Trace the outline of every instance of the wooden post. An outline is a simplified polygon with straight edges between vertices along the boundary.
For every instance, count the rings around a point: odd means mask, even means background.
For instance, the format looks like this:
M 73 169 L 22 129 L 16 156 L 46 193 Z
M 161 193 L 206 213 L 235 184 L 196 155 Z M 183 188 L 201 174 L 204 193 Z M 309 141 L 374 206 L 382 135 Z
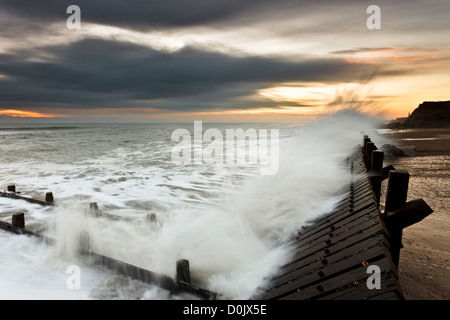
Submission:
M 377 172 L 381 170 L 383 168 L 384 152 L 379 150 L 373 150 L 372 155 L 371 167 L 370 169 Z
M 152 214 L 147 214 L 146 218 L 148 222 L 155 222 L 156 220 L 156 214 L 154 213 L 150 213 Z
M 385 217 L 389 216 L 389 212 L 393 212 L 401 208 L 406 203 L 407 197 L 409 178 L 409 173 L 406 171 L 390 171 L 389 176 L 386 199 L 385 208 Z M 402 242 L 402 233 L 403 229 L 395 225 L 387 223 L 388 231 L 390 235 L 390 242 L 392 261 L 398 268 L 400 253 L 400 249 L 403 247 Z
M 47 192 L 46 195 L 45 200 L 48 204 L 52 204 L 54 203 L 54 199 L 53 194 L 52 192 Z
M 368 142 L 366 143 L 365 156 L 366 168 L 370 170 L 371 166 L 372 158 L 372 152 L 377 149 L 374 143 L 372 142 Z
M 409 182 L 409 173 L 406 171 L 396 170 L 394 171 L 390 171 L 389 175 L 389 179 L 388 181 L 386 198 L 385 211 L 394 211 L 406 203 L 407 199 L 408 186 Z
M 362 151 L 365 157 L 366 148 L 366 144 L 371 141 L 371 140 L 368 135 L 364 135 L 362 150 Z
M 373 189 L 378 203 L 379 205 L 381 194 L 381 188 L 382 178 L 380 172 L 383 167 L 384 152 L 382 151 L 374 150 L 372 153 L 371 169 L 370 167 L 371 174 L 370 178 L 372 186 Z
M 10 185 L 8 186 L 7 187 L 7 191 L 15 193 L 16 192 L 16 188 L 15 185 Z
M 180 281 L 190 284 L 191 282 L 190 276 L 189 261 L 185 259 L 181 259 L 177 261 L 176 266 L 176 278 L 177 282 Z
M 12 217 L 12 226 L 22 228 L 22 229 L 25 228 L 25 220 L 24 213 L 14 213 Z
M 99 215 L 99 211 L 98 204 L 95 202 L 91 203 L 90 204 L 90 213 L 95 216 L 98 216 Z
M 88 233 L 84 231 L 80 233 L 79 237 L 80 253 L 83 254 L 88 254 L 90 251 L 90 238 Z

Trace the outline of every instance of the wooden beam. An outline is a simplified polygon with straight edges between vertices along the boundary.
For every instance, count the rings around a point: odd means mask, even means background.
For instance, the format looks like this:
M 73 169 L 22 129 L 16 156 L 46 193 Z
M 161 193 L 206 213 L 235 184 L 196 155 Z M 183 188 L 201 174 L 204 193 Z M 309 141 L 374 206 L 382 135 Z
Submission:
M 125 276 L 129 276 L 134 279 L 147 283 L 155 285 L 174 293 L 184 292 L 192 294 L 208 300 L 213 300 L 217 299 L 217 293 L 191 285 L 192 284 L 179 280 L 175 280 L 168 276 L 150 271 L 115 259 L 107 256 L 90 251 L 89 256 L 94 258 L 95 261 L 105 267 Z
M 385 217 L 385 221 L 389 228 L 400 228 L 402 229 L 410 226 L 422 220 L 432 213 L 433 211 L 423 199 L 419 199 L 410 201 L 397 209 L 396 211 L 392 211 L 386 212 Z
M 389 178 L 389 175 L 390 171 L 394 171 L 396 170 L 394 166 L 393 165 L 389 165 L 385 167 L 378 172 L 381 177 L 382 182 L 383 181 L 388 178 Z
M 11 224 L 6 222 L 0 221 L 0 229 L 6 231 L 10 232 L 15 234 L 32 236 L 36 237 L 43 238 L 43 236 L 33 232 L 20 227 L 14 226 Z
M 50 203 L 46 201 L 39 200 L 26 197 L 19 195 L 16 193 L 4 192 L 0 192 L 0 197 L 3 197 L 13 199 L 22 200 L 32 203 L 38 204 L 44 206 L 53 206 L 54 202 Z
M 191 285 L 191 282 L 189 268 L 189 261 L 184 259 L 177 261 L 176 268 L 177 272 L 175 280 L 168 276 L 150 271 L 101 254 L 95 252 L 91 250 L 91 245 L 89 235 L 85 232 L 80 233 L 80 254 L 87 255 L 94 259 L 95 263 L 100 264 L 105 267 L 118 273 L 140 281 L 155 285 L 174 293 L 183 292 L 189 293 L 205 299 L 214 300 L 217 298 L 217 293 Z
M 131 222 L 134 220 L 133 219 L 116 215 L 111 214 L 104 212 L 101 210 L 100 210 L 98 205 L 97 202 L 91 202 L 89 208 L 89 212 L 91 215 L 91 216 L 99 218 L 100 217 L 106 218 L 111 220 L 120 221 L 118 220 L 123 221 Z

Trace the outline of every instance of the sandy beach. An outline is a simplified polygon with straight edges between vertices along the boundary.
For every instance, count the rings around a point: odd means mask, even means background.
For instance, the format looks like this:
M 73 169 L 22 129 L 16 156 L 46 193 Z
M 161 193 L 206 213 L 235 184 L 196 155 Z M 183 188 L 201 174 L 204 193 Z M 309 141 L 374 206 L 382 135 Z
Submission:
M 400 280 L 406 299 L 411 300 L 450 300 L 450 209 L 448 205 L 450 196 L 450 129 L 414 129 L 405 131 L 400 131 L 384 135 L 391 139 L 393 143 L 399 146 L 414 146 L 418 149 L 415 157 L 398 157 L 385 160 L 385 164 L 391 164 L 398 169 L 410 172 L 410 179 L 408 195 L 408 201 L 423 198 L 434 211 L 431 215 L 420 222 L 403 230 L 403 248 L 400 254 L 399 272 Z M 386 186 L 386 182 L 384 182 L 383 190 Z

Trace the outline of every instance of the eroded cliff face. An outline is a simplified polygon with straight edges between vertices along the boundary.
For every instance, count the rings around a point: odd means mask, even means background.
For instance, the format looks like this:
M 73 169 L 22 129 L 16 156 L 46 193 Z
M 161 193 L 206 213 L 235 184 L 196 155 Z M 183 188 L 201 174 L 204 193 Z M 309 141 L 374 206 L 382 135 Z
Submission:
M 408 118 L 403 124 L 402 127 L 407 128 L 450 128 L 450 101 L 440 101 L 438 102 L 424 102 L 419 105 Z

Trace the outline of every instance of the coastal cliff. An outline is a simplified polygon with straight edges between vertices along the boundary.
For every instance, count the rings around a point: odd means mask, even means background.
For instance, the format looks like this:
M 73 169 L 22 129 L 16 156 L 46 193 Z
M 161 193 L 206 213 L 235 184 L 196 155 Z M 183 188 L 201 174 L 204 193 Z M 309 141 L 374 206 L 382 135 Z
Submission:
M 450 128 L 450 101 L 440 101 L 438 102 L 424 102 L 419 105 L 406 120 L 402 123 L 401 128 Z

